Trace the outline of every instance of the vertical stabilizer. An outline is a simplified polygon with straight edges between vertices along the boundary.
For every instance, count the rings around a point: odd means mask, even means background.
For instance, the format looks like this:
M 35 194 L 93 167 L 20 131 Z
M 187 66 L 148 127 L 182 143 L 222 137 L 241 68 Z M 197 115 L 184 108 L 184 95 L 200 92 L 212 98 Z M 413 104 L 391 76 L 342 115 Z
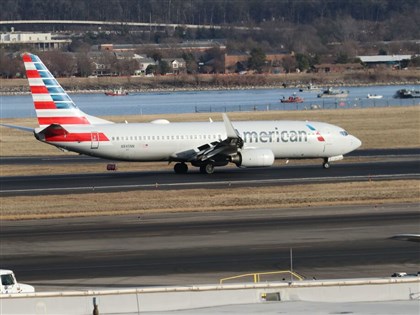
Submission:
M 27 53 L 23 55 L 23 59 L 30 88 L 40 128 L 44 128 L 52 124 L 65 125 L 85 125 L 103 123 L 110 123 L 110 122 L 88 115 L 81 111 L 75 104 L 42 62 L 37 55 Z

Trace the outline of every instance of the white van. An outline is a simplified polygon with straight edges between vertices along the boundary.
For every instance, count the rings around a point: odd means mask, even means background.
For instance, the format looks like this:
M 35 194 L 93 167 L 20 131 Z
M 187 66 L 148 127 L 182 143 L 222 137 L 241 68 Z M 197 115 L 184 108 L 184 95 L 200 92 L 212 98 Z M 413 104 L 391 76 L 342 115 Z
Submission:
M 35 288 L 33 286 L 25 284 L 17 283 L 14 273 L 10 270 L 0 269 L 0 273 L 1 285 L 0 294 L 26 293 L 31 293 L 35 292 Z

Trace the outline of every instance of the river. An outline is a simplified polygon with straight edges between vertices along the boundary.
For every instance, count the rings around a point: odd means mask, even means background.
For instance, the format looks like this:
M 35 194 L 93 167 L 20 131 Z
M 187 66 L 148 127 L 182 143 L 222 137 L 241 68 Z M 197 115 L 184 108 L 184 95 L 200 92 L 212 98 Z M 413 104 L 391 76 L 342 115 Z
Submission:
M 122 116 L 135 115 L 205 112 L 222 112 L 262 110 L 298 110 L 318 108 L 332 109 L 337 108 L 372 107 L 399 106 L 420 105 L 420 99 L 398 99 L 392 98 L 396 91 L 403 88 L 412 88 L 419 89 L 420 85 L 400 85 L 398 86 L 341 87 L 340 89 L 349 90 L 349 96 L 345 99 L 334 99 L 318 98 L 316 92 L 299 92 L 297 88 L 265 89 L 252 89 L 201 91 L 183 91 L 135 93 L 124 96 L 107 96 L 103 94 L 69 94 L 74 102 L 86 113 L 96 116 L 108 116 L 115 115 Z M 35 117 L 31 95 L 20 95 L 18 96 L 0 96 L 0 110 L 1 118 L 18 118 Z M 280 103 L 282 96 L 287 98 L 295 93 L 304 99 L 304 103 Z M 367 99 L 368 94 L 384 95 L 382 99 Z

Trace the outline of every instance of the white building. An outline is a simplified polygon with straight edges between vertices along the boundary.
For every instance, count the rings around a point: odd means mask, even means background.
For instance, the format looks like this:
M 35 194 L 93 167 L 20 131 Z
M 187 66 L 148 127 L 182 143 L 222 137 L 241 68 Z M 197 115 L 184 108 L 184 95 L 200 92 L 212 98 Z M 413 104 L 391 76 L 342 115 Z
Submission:
M 156 61 L 152 58 L 151 58 L 145 57 L 147 58 L 142 58 L 137 60 L 140 68 L 135 71 L 135 75 L 142 75 L 146 74 L 146 70 L 148 66 L 155 66 L 157 65 Z
M 171 68 L 171 73 L 174 74 L 180 74 L 180 73 L 185 71 L 186 65 L 186 63 L 184 59 L 182 58 L 163 58 L 162 61 L 164 61 L 168 63 Z
M 401 65 L 407 64 L 409 60 L 411 60 L 412 56 L 410 55 L 377 55 L 375 56 L 357 56 L 361 61 L 361 62 L 369 67 L 374 67 L 380 65 L 385 65 L 390 66 L 397 67 L 401 68 Z
M 71 43 L 71 40 L 63 39 L 53 39 L 51 33 L 42 33 L 20 32 L 16 32 L 12 31 L 7 33 L 0 33 L 0 45 L 4 46 L 11 45 L 30 45 L 42 51 L 58 49 Z

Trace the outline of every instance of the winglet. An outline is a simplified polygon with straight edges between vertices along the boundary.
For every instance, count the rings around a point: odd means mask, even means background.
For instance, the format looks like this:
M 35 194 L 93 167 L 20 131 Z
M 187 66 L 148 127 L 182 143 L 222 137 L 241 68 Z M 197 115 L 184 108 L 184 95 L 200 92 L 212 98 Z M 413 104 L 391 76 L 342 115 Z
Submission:
M 235 129 L 234 128 L 231 122 L 226 113 L 222 113 L 223 121 L 225 126 L 226 132 L 228 138 L 239 138 L 239 136 Z

